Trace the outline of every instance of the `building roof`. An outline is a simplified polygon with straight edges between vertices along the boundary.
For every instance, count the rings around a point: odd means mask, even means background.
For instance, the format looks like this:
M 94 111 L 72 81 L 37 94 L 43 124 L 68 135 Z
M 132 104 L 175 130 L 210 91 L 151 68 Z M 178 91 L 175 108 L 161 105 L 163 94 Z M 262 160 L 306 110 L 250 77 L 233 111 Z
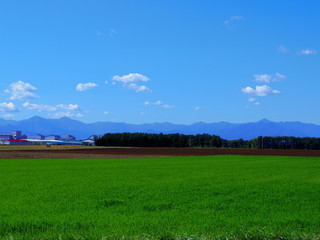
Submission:
M 30 142 L 30 141 L 22 139 L 10 139 L 6 141 L 15 142 Z

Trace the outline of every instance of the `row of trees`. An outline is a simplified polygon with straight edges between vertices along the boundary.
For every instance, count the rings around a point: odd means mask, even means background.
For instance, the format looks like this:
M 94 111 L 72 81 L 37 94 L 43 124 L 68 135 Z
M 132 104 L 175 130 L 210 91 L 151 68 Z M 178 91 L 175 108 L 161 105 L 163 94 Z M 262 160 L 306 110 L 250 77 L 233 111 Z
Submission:
M 227 141 L 218 136 L 206 134 L 193 135 L 173 134 L 157 134 L 135 133 L 111 133 L 103 135 L 100 139 L 99 137 L 95 142 L 97 146 L 118 146 L 141 147 L 223 147 L 224 141 Z
M 320 150 L 320 138 L 313 138 L 305 137 L 307 138 L 287 137 L 260 137 L 249 140 L 237 139 L 239 140 L 227 140 L 215 135 L 203 134 L 194 135 L 174 134 L 166 134 L 128 133 L 108 133 L 95 140 L 96 146 L 116 146 L 139 147 L 202 147 L 225 148 L 241 148 L 264 149 L 301 149 Z

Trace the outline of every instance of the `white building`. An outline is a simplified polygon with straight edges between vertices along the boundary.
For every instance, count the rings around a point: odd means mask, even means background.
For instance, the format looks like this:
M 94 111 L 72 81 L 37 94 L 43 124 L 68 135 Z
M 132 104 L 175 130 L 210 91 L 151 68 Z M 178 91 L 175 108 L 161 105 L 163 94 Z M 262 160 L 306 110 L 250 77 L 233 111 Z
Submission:
M 18 140 L 22 138 L 22 132 L 18 130 L 14 130 L 16 131 L 11 131 L 11 135 L 14 139 Z
M 0 140 L 6 140 L 13 139 L 12 135 L 10 134 L 4 133 L 0 133 Z
M 45 139 L 45 136 L 40 134 L 37 134 L 33 136 L 28 136 L 28 139 L 32 139 L 43 140 Z
M 48 135 L 50 136 L 46 136 L 45 139 L 46 140 L 59 140 L 62 138 L 58 135 Z
M 63 136 L 63 139 L 66 140 L 72 140 L 73 141 L 77 139 L 72 135 L 67 134 Z
M 82 141 L 82 145 L 90 146 L 94 146 L 95 145 L 95 141 L 90 139 L 89 139 Z

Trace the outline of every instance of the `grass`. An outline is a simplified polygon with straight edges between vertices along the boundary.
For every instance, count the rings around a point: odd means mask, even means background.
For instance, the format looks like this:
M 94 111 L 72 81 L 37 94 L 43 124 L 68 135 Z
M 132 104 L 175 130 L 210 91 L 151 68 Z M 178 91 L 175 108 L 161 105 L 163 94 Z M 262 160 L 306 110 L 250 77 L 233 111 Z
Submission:
M 0 239 L 68 240 L 79 239 L 241 239 L 320 239 L 320 158 L 304 157 L 236 156 L 209 156 L 207 157 L 181 157 L 130 159 L 92 159 L 0 160 Z

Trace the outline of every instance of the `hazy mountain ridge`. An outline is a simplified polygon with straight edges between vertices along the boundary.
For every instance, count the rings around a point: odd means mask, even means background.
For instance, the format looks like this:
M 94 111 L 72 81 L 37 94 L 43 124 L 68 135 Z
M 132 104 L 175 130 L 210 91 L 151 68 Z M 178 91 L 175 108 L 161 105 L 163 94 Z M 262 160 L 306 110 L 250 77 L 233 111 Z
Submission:
M 69 134 L 76 136 L 79 139 L 84 139 L 94 134 L 101 135 L 107 133 L 132 132 L 157 133 L 171 133 L 194 134 L 200 134 L 205 133 L 214 135 L 218 135 L 228 140 L 241 138 L 246 139 L 251 139 L 260 136 L 284 136 L 307 137 L 320 137 L 320 125 L 297 122 L 273 122 L 266 119 L 257 122 L 245 123 L 240 124 L 236 123 L 221 122 L 211 123 L 200 122 L 189 125 L 167 123 L 169 122 L 161 123 L 133 124 L 110 122 L 105 122 L 85 123 L 65 117 L 58 119 L 47 119 L 35 116 L 29 119 L 19 121 L 0 119 L 0 133 L 6 133 L 15 130 L 20 130 L 27 135 L 33 135 L 38 133 L 43 135 L 56 134 L 60 135 Z

